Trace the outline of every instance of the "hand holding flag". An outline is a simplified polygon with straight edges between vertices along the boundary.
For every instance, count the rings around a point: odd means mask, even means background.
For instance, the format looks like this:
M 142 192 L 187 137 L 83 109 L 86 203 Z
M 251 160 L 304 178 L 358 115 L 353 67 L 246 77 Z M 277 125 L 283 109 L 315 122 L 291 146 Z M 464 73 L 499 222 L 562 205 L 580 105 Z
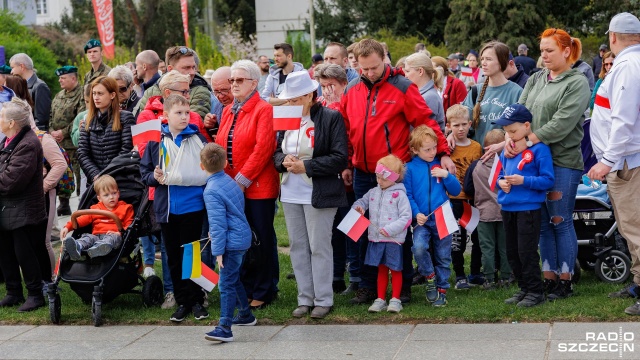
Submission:
M 489 177 L 488 182 L 492 191 L 494 191 L 498 178 L 502 169 L 502 164 L 500 158 L 500 157 L 496 152 L 495 156 L 491 171 Z
M 353 241 L 357 242 L 359 238 L 364 232 L 368 228 L 370 221 L 361 214 L 355 209 L 351 209 L 347 214 L 342 221 L 336 228 L 341 231 L 351 238 Z

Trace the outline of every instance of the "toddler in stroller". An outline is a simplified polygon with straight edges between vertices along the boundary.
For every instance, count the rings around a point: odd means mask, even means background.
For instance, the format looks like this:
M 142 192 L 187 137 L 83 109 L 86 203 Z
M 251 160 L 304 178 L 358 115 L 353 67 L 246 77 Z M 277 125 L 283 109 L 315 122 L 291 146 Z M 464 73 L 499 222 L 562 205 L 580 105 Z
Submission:
M 134 214 L 133 206 L 122 201 L 119 201 L 119 190 L 116 182 L 114 178 L 108 175 L 101 175 L 94 183 L 94 190 L 97 195 L 98 204 L 92 205 L 89 209 L 101 211 L 109 211 L 118 217 L 120 224 L 118 224 L 112 219 L 103 215 L 91 214 L 83 215 L 76 218 L 76 222 L 69 221 L 60 233 L 61 237 L 65 239 L 64 244 L 65 249 L 73 261 L 81 260 L 81 251 L 86 250 L 88 256 L 92 258 L 107 255 L 111 250 L 119 248 L 122 243 L 122 235 L 119 228 L 126 229 L 133 222 Z M 72 237 L 66 237 L 67 233 L 75 228 L 88 226 L 92 223 L 92 232 L 83 234 L 77 240 Z

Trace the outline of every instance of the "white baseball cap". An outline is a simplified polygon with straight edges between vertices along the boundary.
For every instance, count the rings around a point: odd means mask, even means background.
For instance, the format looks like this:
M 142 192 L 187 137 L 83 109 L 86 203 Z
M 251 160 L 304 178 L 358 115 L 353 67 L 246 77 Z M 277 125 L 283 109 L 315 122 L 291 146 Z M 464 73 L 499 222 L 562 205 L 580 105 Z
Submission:
M 640 20 L 635 16 L 627 12 L 623 12 L 616 15 L 612 18 L 608 30 L 605 34 L 610 32 L 626 34 L 640 34 Z

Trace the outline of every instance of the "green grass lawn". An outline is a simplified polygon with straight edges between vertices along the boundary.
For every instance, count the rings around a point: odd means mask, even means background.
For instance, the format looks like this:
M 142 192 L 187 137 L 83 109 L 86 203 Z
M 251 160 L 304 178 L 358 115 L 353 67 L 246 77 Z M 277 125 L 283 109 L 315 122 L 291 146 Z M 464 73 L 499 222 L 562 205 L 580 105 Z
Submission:
M 628 299 L 608 299 L 607 293 L 619 289 L 621 285 L 609 284 L 599 281 L 592 272 L 583 271 L 581 281 L 575 288 L 575 295 L 571 298 L 553 303 L 548 303 L 529 309 L 522 309 L 504 304 L 503 300 L 509 297 L 516 291 L 515 287 L 490 291 L 474 288 L 468 291 L 450 290 L 447 295 L 449 303 L 445 308 L 434 308 L 426 303 L 423 286 L 414 286 L 412 302 L 404 305 L 404 310 L 399 314 L 382 313 L 378 314 L 368 314 L 367 309 L 370 304 L 350 305 L 347 297 L 336 295 L 334 309 L 326 319 L 319 321 L 308 319 L 294 319 L 289 314 L 297 306 L 296 297 L 297 293 L 295 281 L 285 279 L 286 274 L 292 272 L 289 257 L 280 253 L 280 291 L 277 300 L 269 307 L 255 312 L 260 324 L 349 324 L 374 323 L 378 324 L 397 323 L 493 323 L 571 321 L 634 321 L 638 319 L 624 314 L 624 309 L 633 303 Z M 173 310 L 163 310 L 159 308 L 144 308 L 140 294 L 124 294 L 108 304 L 103 304 L 102 315 L 105 325 L 126 324 L 170 324 L 169 318 Z M 78 296 L 65 283 L 61 283 L 62 311 L 61 324 L 92 324 L 90 305 L 83 304 Z M 16 308 L 0 308 L 0 324 L 28 324 L 41 325 L 50 323 L 48 307 L 29 313 L 21 314 L 16 312 Z M 219 315 L 219 293 L 215 288 L 210 296 L 209 311 L 211 315 L 209 319 L 198 322 L 190 318 L 182 323 L 189 325 L 215 323 Z M 288 241 L 282 211 L 279 211 L 275 224 L 280 246 L 288 246 Z M 161 274 L 160 263 L 156 262 L 156 273 Z M 0 286 L 0 297 L 5 295 L 4 286 Z

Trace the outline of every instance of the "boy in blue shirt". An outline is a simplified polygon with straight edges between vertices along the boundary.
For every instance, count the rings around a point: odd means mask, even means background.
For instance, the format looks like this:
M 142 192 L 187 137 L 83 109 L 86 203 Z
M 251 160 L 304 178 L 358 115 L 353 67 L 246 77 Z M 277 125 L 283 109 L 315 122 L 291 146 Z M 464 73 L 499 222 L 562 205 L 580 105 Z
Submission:
M 220 342 L 230 342 L 234 340 L 230 325 L 249 326 L 254 325 L 258 322 L 251 312 L 245 290 L 240 280 L 240 270 L 244 255 L 251 244 L 252 234 L 244 212 L 244 197 L 242 192 L 235 181 L 223 171 L 227 161 L 227 151 L 219 145 L 211 142 L 205 146 L 200 153 L 201 167 L 209 175 L 204 192 L 204 199 L 207 211 L 212 254 L 216 259 L 219 269 L 219 282 L 221 313 L 218 325 L 210 332 L 206 333 L 205 339 Z M 238 315 L 234 317 L 234 311 L 238 303 Z
M 450 287 L 449 282 L 451 259 L 451 245 L 452 239 L 451 234 L 440 240 L 433 212 L 439 207 L 449 201 L 448 195 L 455 196 L 460 193 L 461 187 L 455 175 L 449 174 L 447 170 L 441 167 L 440 160 L 436 158 L 437 152 L 437 137 L 434 131 L 426 125 L 421 125 L 413 129 L 410 138 L 410 148 L 414 156 L 410 162 L 406 164 L 406 172 L 403 180 L 412 211 L 412 216 L 417 220 L 417 225 L 413 230 L 413 243 L 412 252 L 417 263 L 419 273 L 426 278 L 426 297 L 428 302 L 437 307 L 446 306 L 446 291 Z M 435 263 L 435 269 L 431 257 L 429 248 L 433 248 L 433 256 Z
M 532 145 L 528 140 L 531 130 L 532 115 L 524 105 L 514 104 L 505 109 L 502 116 L 493 123 L 502 126 L 512 140 L 518 141 L 524 138 L 529 148 L 513 158 L 506 158 L 504 152 L 501 154 L 502 170 L 498 179 L 499 190 L 498 195 L 498 202 L 502 207 L 503 224 L 505 229 L 508 261 L 521 289 L 504 303 L 515 304 L 519 307 L 531 307 L 545 302 L 539 260 L 538 246 L 541 226 L 541 207 L 546 197 L 547 190 L 551 189 L 554 183 L 553 163 L 550 148 L 542 142 Z

